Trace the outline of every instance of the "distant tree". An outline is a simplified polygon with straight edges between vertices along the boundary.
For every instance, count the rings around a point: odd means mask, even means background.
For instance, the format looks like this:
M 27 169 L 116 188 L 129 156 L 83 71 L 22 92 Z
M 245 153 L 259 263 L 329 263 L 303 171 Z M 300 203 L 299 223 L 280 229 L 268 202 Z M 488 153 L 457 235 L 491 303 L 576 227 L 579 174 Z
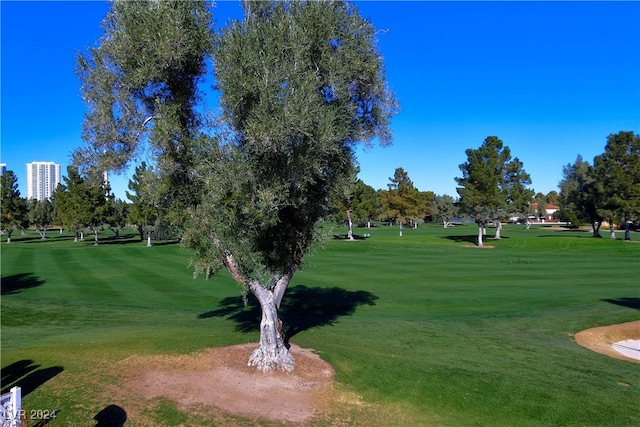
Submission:
M 94 231 L 94 243 L 98 244 L 98 227 L 105 223 L 109 208 L 107 195 L 109 191 L 108 185 L 103 182 L 101 173 L 85 177 L 81 176 L 77 168 L 70 165 L 67 169 L 67 176 L 63 178 L 64 184 L 60 184 L 55 191 L 53 197 L 54 211 L 57 219 L 64 226 L 74 231 L 75 235 L 74 241 L 77 242 L 80 233 L 80 239 L 83 239 L 83 229 L 88 226 Z
M 559 206 L 560 202 L 560 197 L 557 191 L 553 190 L 546 194 L 546 200 L 548 204 L 553 204 L 551 205 Z
M 348 227 L 347 238 L 349 240 L 355 240 L 353 233 L 353 228 L 352 211 L 353 211 L 356 180 L 356 177 L 358 170 L 354 168 L 353 173 L 350 179 L 345 180 L 344 184 L 339 188 L 337 190 L 333 196 L 334 201 L 330 203 L 336 211 L 334 217 L 337 222 L 342 223 L 346 222 Z
M 547 196 L 542 193 L 538 192 L 534 197 L 534 199 L 537 204 L 538 208 L 536 214 L 536 215 L 539 220 L 543 220 L 547 219 L 547 215 L 546 214 L 548 207 Z
M 132 203 L 128 217 L 131 222 L 136 225 L 140 234 L 140 241 L 144 240 L 145 231 L 147 235 L 147 246 L 151 247 L 151 235 L 155 224 L 158 219 L 160 211 L 159 204 L 160 200 L 159 178 L 153 169 L 144 162 L 135 168 L 135 172 L 128 184 L 129 191 L 125 192 L 127 197 Z
M 16 176 L 13 171 L 7 170 L 1 177 L 1 200 L 0 229 L 7 234 L 7 243 L 11 243 L 11 235 L 14 230 L 26 227 L 28 223 L 26 200 L 20 196 L 20 192 L 18 189 L 18 181 Z
M 509 214 L 523 215 L 533 195 L 533 191 L 526 188 L 531 182 L 530 177 L 524 170 L 522 162 L 517 158 L 511 159 L 510 149 L 498 138 L 494 136 L 486 137 L 481 147 L 475 150 L 471 149 L 466 150 L 468 161 L 460 166 L 463 176 L 455 179 L 460 186 L 457 190 L 460 197 L 459 204 L 462 212 L 472 217 L 478 225 L 478 246 L 483 246 L 482 237 L 485 232 L 486 225 L 489 221 L 496 220 L 496 233 L 495 238 L 501 238 L 500 233 L 502 226 L 502 219 Z
M 418 210 L 420 214 L 424 221 L 430 221 L 433 213 L 435 213 L 435 203 L 436 197 L 434 191 L 419 191 L 418 198 L 419 203 Z M 417 226 L 417 221 L 415 221 L 413 226 Z
M 398 222 L 401 226 L 415 220 L 420 217 L 421 212 L 419 191 L 414 186 L 407 173 L 403 168 L 400 167 L 395 170 L 393 177 L 389 178 L 388 190 L 379 192 L 380 201 L 383 208 L 383 214 L 389 219 L 394 222 Z
M 104 219 L 110 230 L 114 232 L 116 238 L 120 237 L 121 230 L 127 226 L 129 213 L 129 204 L 111 194 L 107 199 L 106 214 Z
M 512 160 L 505 163 L 500 183 L 501 191 L 506 199 L 506 210 L 511 217 L 527 218 L 529 213 L 534 191 L 526 187 L 531 184 L 531 179 L 529 174 L 524 169 L 523 164 L 517 157 Z M 496 238 L 500 238 L 499 233 L 501 227 L 498 219 Z
M 503 147 L 503 142 L 495 136 L 490 136 L 484 140 L 483 144 L 477 150 L 471 149 L 466 149 L 467 161 L 459 166 L 463 176 L 455 178 L 459 186 L 457 190 L 460 197 L 459 204 L 461 211 L 472 218 L 478 225 L 478 237 L 477 242 L 478 246 L 483 247 L 483 236 L 488 222 L 494 219 L 506 207 L 506 201 L 502 192 L 501 183 L 505 166 L 510 159 L 510 151 L 508 147 Z
M 53 204 L 47 199 L 40 201 L 36 199 L 31 199 L 28 206 L 28 213 L 29 223 L 32 224 L 40 235 L 42 240 L 46 240 L 47 227 L 53 223 Z
M 361 180 L 357 180 L 354 192 L 353 201 L 353 209 L 352 211 L 354 219 L 360 224 L 366 224 L 367 227 L 370 227 L 370 221 L 378 216 L 381 210 L 377 194 L 374 188 L 366 184 Z
M 588 161 L 584 161 L 579 154 L 576 160 L 573 164 L 567 164 L 563 169 L 563 178 L 559 184 L 560 210 L 558 214 L 559 217 L 570 222 L 576 226 L 579 226 L 585 222 L 590 224 L 593 232 L 593 237 L 601 237 L 599 230 L 603 218 L 599 209 L 599 204 L 601 200 L 602 191 L 600 183 L 597 182 L 593 168 Z
M 594 158 L 594 175 L 601 185 L 602 197 L 600 204 L 602 216 L 608 219 L 611 227 L 611 237 L 615 238 L 614 228 L 614 221 L 619 220 L 625 223 L 625 240 L 630 240 L 629 223 L 640 216 L 640 136 L 630 131 L 608 135 L 604 153 Z
M 435 197 L 435 210 L 436 214 L 443 224 L 444 229 L 451 226 L 451 222 L 458 214 L 458 209 L 455 202 L 455 200 L 452 196 L 446 195 L 439 195 Z

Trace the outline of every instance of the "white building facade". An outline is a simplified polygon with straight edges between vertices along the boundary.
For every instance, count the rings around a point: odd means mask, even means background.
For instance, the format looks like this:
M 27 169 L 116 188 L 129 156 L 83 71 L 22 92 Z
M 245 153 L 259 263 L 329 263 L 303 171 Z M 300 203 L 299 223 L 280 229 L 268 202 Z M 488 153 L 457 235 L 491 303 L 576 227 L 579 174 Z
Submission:
M 41 201 L 46 199 L 50 199 L 57 186 L 61 181 L 60 165 L 53 162 L 33 162 L 26 164 L 27 174 L 27 199 L 36 199 Z

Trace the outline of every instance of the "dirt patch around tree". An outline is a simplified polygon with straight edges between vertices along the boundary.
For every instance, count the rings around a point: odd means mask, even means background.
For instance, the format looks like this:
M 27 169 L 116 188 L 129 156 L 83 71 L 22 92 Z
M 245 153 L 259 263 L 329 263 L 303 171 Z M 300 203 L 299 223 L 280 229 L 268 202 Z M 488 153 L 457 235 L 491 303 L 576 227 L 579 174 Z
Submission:
M 640 320 L 630 322 L 601 327 L 592 328 L 579 332 L 574 337 L 577 343 L 593 351 L 618 359 L 636 363 L 640 363 L 640 360 L 630 357 L 624 355 L 615 349 L 615 344 L 622 341 L 629 340 L 640 340 Z
M 176 403 L 179 410 L 220 419 L 226 414 L 252 420 L 265 420 L 279 423 L 304 424 L 317 417 L 329 413 L 333 403 L 338 398 L 331 384 L 335 373 L 331 365 L 324 361 L 311 349 L 304 349 L 292 344 L 290 350 L 296 362 L 293 372 L 276 371 L 264 373 L 248 366 L 247 361 L 252 351 L 257 347 L 257 343 L 210 349 L 205 351 L 187 355 L 132 356 L 117 363 L 118 376 L 123 382 L 121 389 L 127 390 L 130 415 L 139 424 L 144 424 L 144 416 L 130 406 L 137 401 L 136 406 L 147 407 L 152 399 L 166 399 Z

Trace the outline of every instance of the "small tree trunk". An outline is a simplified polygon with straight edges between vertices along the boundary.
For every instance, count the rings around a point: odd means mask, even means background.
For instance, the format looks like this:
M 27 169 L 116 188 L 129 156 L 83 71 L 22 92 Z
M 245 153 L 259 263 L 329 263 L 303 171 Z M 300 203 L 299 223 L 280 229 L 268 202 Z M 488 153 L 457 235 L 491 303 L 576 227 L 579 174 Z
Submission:
M 403 225 L 401 221 L 399 224 L 399 236 L 403 237 Z
M 353 225 L 349 209 L 346 210 L 346 211 L 348 222 L 348 240 L 355 240 L 353 236 Z
M 501 221 L 497 220 L 495 224 L 496 226 L 495 239 L 501 239 L 501 235 L 500 235 L 502 227 L 502 225 Z
M 630 232 L 630 226 L 631 222 L 629 221 L 625 221 L 625 229 L 624 240 L 627 241 L 631 241 Z
M 478 247 L 483 247 L 483 243 L 484 225 L 482 224 L 478 224 L 478 240 L 477 238 L 478 243 Z
M 152 246 L 151 239 L 151 232 L 149 229 L 147 237 L 147 245 L 145 246 L 150 247 Z
M 613 220 L 611 220 L 609 221 L 610 227 L 610 238 L 612 239 L 616 239 L 614 223 Z
M 601 238 L 599 231 L 601 224 L 600 222 L 596 221 L 595 221 L 593 222 L 592 223 L 593 237 L 597 238 Z
M 99 244 L 98 239 L 98 233 L 97 228 L 94 228 L 94 246 L 97 246 Z
M 7 238 L 6 243 L 9 244 L 11 243 L 11 237 L 12 231 L 11 229 L 7 229 Z

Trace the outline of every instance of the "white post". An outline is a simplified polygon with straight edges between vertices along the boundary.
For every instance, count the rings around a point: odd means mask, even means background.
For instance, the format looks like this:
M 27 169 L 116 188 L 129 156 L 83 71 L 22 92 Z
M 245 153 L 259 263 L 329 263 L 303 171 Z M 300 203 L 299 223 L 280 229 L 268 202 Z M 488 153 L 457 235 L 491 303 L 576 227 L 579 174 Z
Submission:
M 21 387 L 12 387 L 9 393 L 3 395 L 1 401 L 2 405 L 0 416 L 0 425 L 10 427 L 19 427 L 22 425 L 21 420 L 21 416 L 22 412 L 21 407 Z

